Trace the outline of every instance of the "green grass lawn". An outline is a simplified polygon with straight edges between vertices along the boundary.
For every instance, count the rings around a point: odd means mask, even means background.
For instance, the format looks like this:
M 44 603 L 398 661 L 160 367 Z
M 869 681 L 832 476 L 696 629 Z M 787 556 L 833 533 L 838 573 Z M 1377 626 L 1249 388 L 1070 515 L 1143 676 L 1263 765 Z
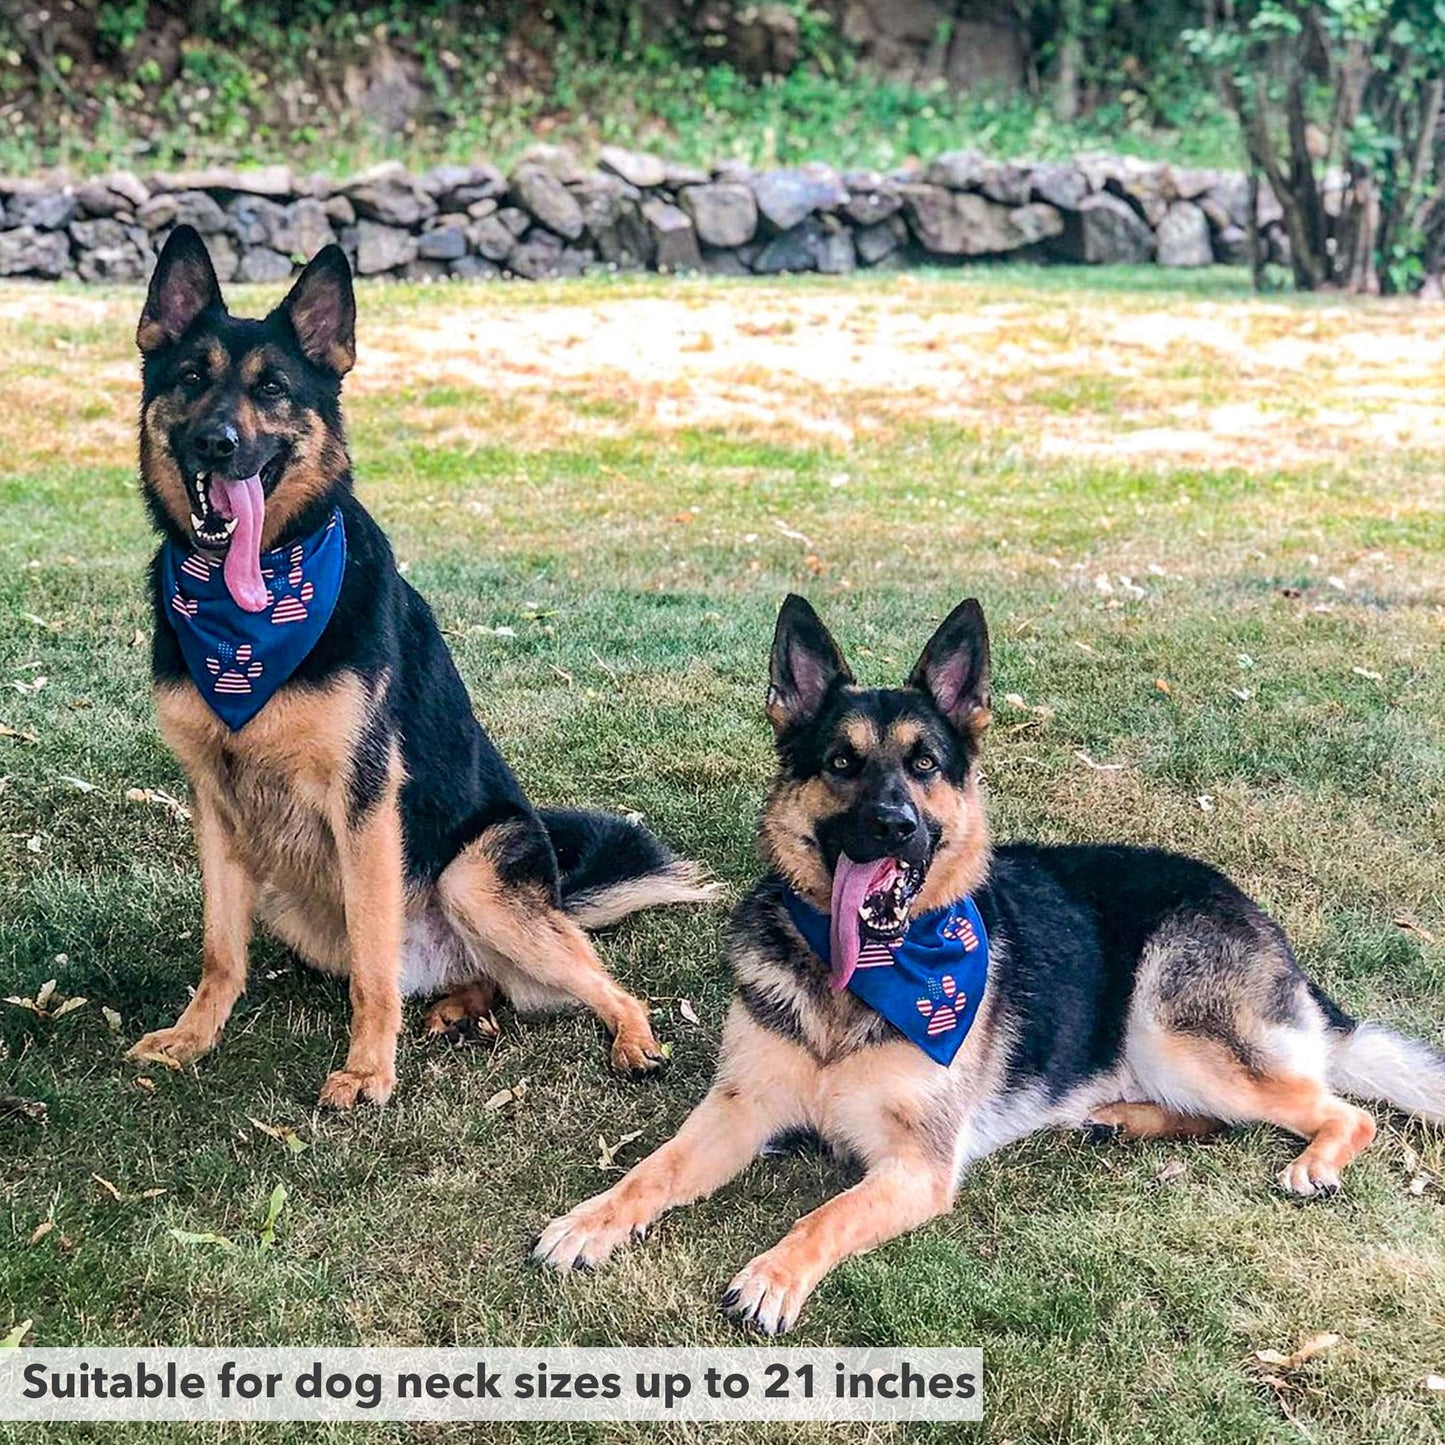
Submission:
M 1188 849 L 1227 869 L 1284 921 L 1307 968 L 1349 1006 L 1439 1041 L 1444 1017 L 1445 578 L 1438 316 L 1422 307 L 1256 301 L 1228 274 L 1181 282 L 1017 270 L 782 284 L 642 281 L 529 287 L 363 288 L 360 350 L 348 408 L 359 487 L 446 630 L 478 711 L 536 799 L 632 809 L 737 891 L 753 878 L 752 825 L 770 769 L 762 681 L 774 610 L 787 589 L 809 594 L 867 678 L 900 680 L 938 617 L 964 594 L 981 596 L 993 622 L 996 702 L 986 784 L 998 837 L 1122 840 Z M 135 293 L 0 287 L 0 993 L 31 999 L 48 979 L 87 1003 L 56 1019 L 0 1006 L 0 1095 L 41 1102 L 47 1119 L 0 1113 L 0 1333 L 28 1318 L 35 1344 L 732 1344 L 715 1302 L 737 1267 L 840 1185 L 835 1165 L 814 1155 L 766 1159 L 601 1274 L 563 1279 L 525 1263 L 536 1230 L 669 1136 L 707 1085 L 730 985 L 719 953 L 725 908 L 640 917 L 600 941 L 621 979 L 651 997 L 674 1062 L 657 1083 L 615 1078 L 592 1018 L 502 1019 L 498 1041 L 425 1047 L 412 1010 L 393 1104 L 340 1117 L 314 1111 L 317 1087 L 345 1050 L 345 993 L 258 940 L 249 988 L 218 1051 L 181 1075 L 121 1062 L 126 1043 L 176 1015 L 199 966 L 199 886 L 188 830 L 150 790 L 185 798 L 150 712 L 142 573 L 150 551 L 133 469 Z M 988 1362 L 986 1439 L 1019 1441 L 1438 1441 L 1445 1401 L 1423 1381 L 1445 1370 L 1445 1136 L 1388 1119 L 1335 1202 L 1299 1207 L 1269 1187 L 1293 1142 L 1263 1128 L 1204 1144 L 1089 1147 L 1070 1135 L 1037 1136 L 974 1169 L 950 1217 L 839 1269 L 817 1292 L 794 1342 L 982 1345 Z M 1270 1382 L 1251 1357 L 1328 1330 L 1334 1349 Z M 669 1439 L 771 1439 L 762 1427 L 674 1427 Z M 257 1237 L 276 1184 L 289 1191 L 270 1250 Z M 566 1439 L 642 1439 L 647 1427 L 576 1428 Z M 915 1434 L 841 1426 L 814 1438 L 883 1439 Z M 520 1439 L 521 1427 L 474 1427 L 465 1439 Z M 314 1438 L 315 1431 L 271 1426 L 258 1439 Z M 226 1235 L 232 1252 L 177 1235 Z

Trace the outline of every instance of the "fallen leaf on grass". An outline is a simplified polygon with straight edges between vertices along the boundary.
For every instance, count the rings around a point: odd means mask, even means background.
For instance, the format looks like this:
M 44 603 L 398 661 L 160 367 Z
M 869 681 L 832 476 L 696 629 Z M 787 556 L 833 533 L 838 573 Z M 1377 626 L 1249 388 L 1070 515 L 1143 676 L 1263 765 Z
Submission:
M 119 1033 L 122 1027 L 122 1018 L 119 1012 L 107 1006 L 102 1006 L 101 1013 L 111 1033 Z
M 0 1340 L 0 1349 L 18 1349 L 26 1334 L 30 1332 L 34 1321 L 26 1319 L 12 1327 Z
M 30 744 L 38 743 L 38 736 L 34 732 L 18 729 L 5 723 L 0 723 L 0 738 L 12 738 Z
M 134 1082 L 136 1087 L 147 1093 L 155 1093 L 157 1086 L 154 1080 L 147 1076 L 137 1076 Z
M 1154 1174 L 1152 1182 L 1155 1187 L 1166 1187 L 1179 1182 L 1187 1175 L 1187 1166 L 1183 1160 L 1176 1158 L 1168 1161 Z
M 117 1203 L 139 1202 L 154 1199 L 164 1195 L 169 1191 L 162 1187 L 152 1187 L 131 1195 L 124 1194 L 109 1180 L 93 1172 L 90 1178 Z
M 1445 1392 L 1445 1376 L 1438 1374 L 1430 1373 L 1424 1378 L 1423 1385 L 1425 1389 L 1436 1392 Z
M 526 1096 L 526 1080 L 519 1080 L 517 1084 L 499 1091 L 490 1097 L 484 1105 L 484 1110 L 488 1112 L 494 1112 L 512 1103 L 521 1101 Z
M 1394 919 L 1396 926 L 1419 937 L 1427 943 L 1435 942 L 1434 934 L 1407 914 L 1401 914 Z
M 1169 682 L 1164 677 L 1160 677 L 1155 680 L 1154 686 L 1157 691 L 1167 696 L 1172 696 L 1172 688 Z
M 135 787 L 127 790 L 125 796 L 127 801 L 165 807 L 178 822 L 190 822 L 191 814 L 187 806 L 164 790 Z
M 85 794 L 97 791 L 97 785 L 74 775 L 62 774 L 58 776 L 60 781 L 78 792 Z
M 1288 1355 L 1269 1349 L 1254 1352 L 1253 1359 L 1260 1365 L 1284 1371 L 1294 1370 L 1311 1360 L 1330 1351 L 1341 1343 L 1341 1335 L 1331 1332 L 1323 1332 L 1306 1339 L 1293 1353 Z
M 191 1245 L 208 1245 L 218 1247 L 230 1252 L 238 1252 L 235 1243 L 225 1236 L 212 1232 L 193 1232 L 171 1227 L 169 1235 L 179 1243 Z
M 28 1246 L 33 1247 L 42 1242 L 54 1229 L 55 1225 L 53 1219 L 48 1219 L 41 1222 L 32 1233 L 28 1240 Z
M 41 986 L 33 998 L 14 996 L 5 996 L 4 1003 L 27 1009 L 38 1019 L 49 1022 L 55 1022 L 85 1005 L 89 1001 L 83 996 L 60 999 L 56 991 L 56 980 L 51 979 Z
M 1097 762 L 1086 752 L 1082 750 L 1076 750 L 1074 756 L 1092 770 L 1102 772 L 1110 772 L 1123 771 L 1125 764 L 1109 764 Z
M 268 1200 L 267 1211 L 259 1232 L 260 1249 L 267 1250 L 273 1248 L 276 1241 L 276 1224 L 288 1198 L 288 1194 L 284 1183 L 278 1182 L 273 1189 Z
M 1382 675 L 1378 672 L 1359 666 L 1354 666 L 1351 670 L 1352 674 L 1374 682 L 1384 681 Z
M 615 1144 L 609 1145 L 604 1136 L 598 1135 L 599 1151 L 598 1167 L 605 1170 L 617 1167 L 615 1163 L 616 1155 L 626 1146 L 642 1136 L 643 1131 L 639 1130 L 623 1135 Z
M 289 1153 L 294 1155 L 303 1152 L 310 1146 L 300 1138 L 295 1131 L 287 1126 L 270 1125 L 248 1115 L 249 1122 L 259 1131 L 283 1144 Z
M 700 1019 L 691 1003 L 687 998 L 679 999 L 679 1014 L 687 1021 L 694 1024 L 700 1023 Z

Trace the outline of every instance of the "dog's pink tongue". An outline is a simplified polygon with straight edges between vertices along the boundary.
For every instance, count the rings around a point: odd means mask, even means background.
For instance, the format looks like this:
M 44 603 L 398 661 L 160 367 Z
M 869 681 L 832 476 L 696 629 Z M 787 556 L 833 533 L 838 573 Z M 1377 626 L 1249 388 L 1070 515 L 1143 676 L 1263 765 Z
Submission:
M 258 474 L 242 480 L 216 480 L 214 484 L 221 489 L 224 501 L 223 509 L 236 518 L 236 525 L 224 560 L 223 577 L 232 596 L 240 608 L 253 613 L 264 611 L 270 600 L 260 569 L 260 550 L 265 504 L 260 478 Z
M 831 959 L 829 985 L 836 992 L 846 987 L 857 965 L 861 946 L 861 936 L 859 910 L 869 894 L 891 875 L 895 866 L 891 860 L 877 860 L 864 864 L 856 863 L 845 855 L 840 855 L 834 873 L 831 904 L 830 947 Z

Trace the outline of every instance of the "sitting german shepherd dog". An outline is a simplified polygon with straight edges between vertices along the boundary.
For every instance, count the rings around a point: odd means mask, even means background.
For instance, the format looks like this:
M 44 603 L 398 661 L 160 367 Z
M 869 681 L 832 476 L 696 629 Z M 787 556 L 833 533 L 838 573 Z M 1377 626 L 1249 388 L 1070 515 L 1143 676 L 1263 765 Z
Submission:
M 581 1001 L 613 1032 L 612 1064 L 644 1072 L 663 1063 L 645 1006 L 610 978 L 584 932 L 652 904 L 707 899 L 712 890 L 639 825 L 606 814 L 534 809 L 472 713 L 466 692 L 428 606 L 398 573 L 387 538 L 354 495 L 340 408 L 341 379 L 354 363 L 354 296 L 346 257 L 332 245 L 312 259 L 283 303 L 262 321 L 230 317 L 201 237 L 180 226 L 162 250 L 137 331 L 144 366 L 139 448 L 145 498 L 163 540 L 153 566 L 153 678 L 160 728 L 190 779 L 204 890 L 201 984 L 175 1025 L 144 1036 L 131 1053 L 186 1064 L 212 1047 L 246 982 L 249 937 L 256 917 L 314 967 L 349 978 L 352 1015 L 349 1054 L 321 1089 L 321 1103 L 343 1108 L 392 1094 L 403 993 L 450 994 L 429 1015 L 432 1032 L 450 1032 L 486 1015 L 498 986 L 521 1008 Z
M 1436 1120 L 1445 1119 L 1445 1057 L 1374 1024 L 1356 1024 L 1302 974 L 1279 927 L 1222 875 L 1200 862 L 1163 852 L 1114 846 L 990 846 L 976 776 L 981 735 L 989 719 L 989 647 L 980 604 L 966 600 L 940 626 L 901 690 L 860 688 L 811 606 L 790 596 L 778 617 L 767 706 L 780 763 L 759 830 L 768 873 L 734 913 L 729 947 L 737 983 L 713 1088 L 677 1134 L 614 1186 L 546 1227 L 534 1252 L 554 1267 L 596 1266 L 670 1207 L 710 1194 L 739 1172 L 771 1137 L 809 1128 L 862 1163 L 864 1179 L 807 1216 L 731 1281 L 723 1306 L 770 1334 L 786 1330 L 832 1266 L 948 1210 L 968 1163 L 1043 1126 L 1100 1126 L 1142 1137 L 1202 1135 L 1228 1122 L 1269 1121 L 1309 1140 L 1278 1178 L 1281 1188 L 1303 1196 L 1335 1190 L 1341 1170 L 1374 1136 L 1371 1116 L 1338 1096 L 1342 1090 Z

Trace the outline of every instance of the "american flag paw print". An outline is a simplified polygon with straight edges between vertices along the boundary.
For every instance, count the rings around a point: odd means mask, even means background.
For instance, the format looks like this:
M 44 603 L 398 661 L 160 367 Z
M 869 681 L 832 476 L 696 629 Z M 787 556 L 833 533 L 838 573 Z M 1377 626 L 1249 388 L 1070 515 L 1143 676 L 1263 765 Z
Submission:
M 264 573 L 274 604 L 270 620 L 275 626 L 305 620 L 308 615 L 307 604 L 314 598 L 314 585 L 304 578 L 302 546 L 292 547 L 288 570 L 265 569 Z
M 953 1030 L 958 1024 L 957 1012 L 966 1005 L 966 998 L 958 993 L 956 983 L 952 976 L 945 974 L 941 978 L 928 980 L 928 996 L 917 999 L 916 1005 L 919 1011 L 927 1020 L 927 1036 L 932 1037 Z
M 211 688 L 218 695 L 243 695 L 252 693 L 252 681 L 261 675 L 264 665 L 258 660 L 252 661 L 252 646 L 248 643 L 238 645 L 222 642 L 217 647 L 218 657 L 206 657 L 206 667 L 216 679 Z
M 178 592 L 171 597 L 171 608 L 180 615 L 190 618 L 196 617 L 198 610 L 197 600 L 185 598 Z
M 893 949 L 897 946 L 896 942 L 890 942 L 879 939 L 869 939 L 862 946 L 856 965 L 857 969 L 863 969 L 892 966 L 895 961 Z
M 952 941 L 962 942 L 965 952 L 974 952 L 979 946 L 979 939 L 976 931 L 967 917 L 960 915 L 952 915 L 945 922 L 940 930 L 943 937 Z

